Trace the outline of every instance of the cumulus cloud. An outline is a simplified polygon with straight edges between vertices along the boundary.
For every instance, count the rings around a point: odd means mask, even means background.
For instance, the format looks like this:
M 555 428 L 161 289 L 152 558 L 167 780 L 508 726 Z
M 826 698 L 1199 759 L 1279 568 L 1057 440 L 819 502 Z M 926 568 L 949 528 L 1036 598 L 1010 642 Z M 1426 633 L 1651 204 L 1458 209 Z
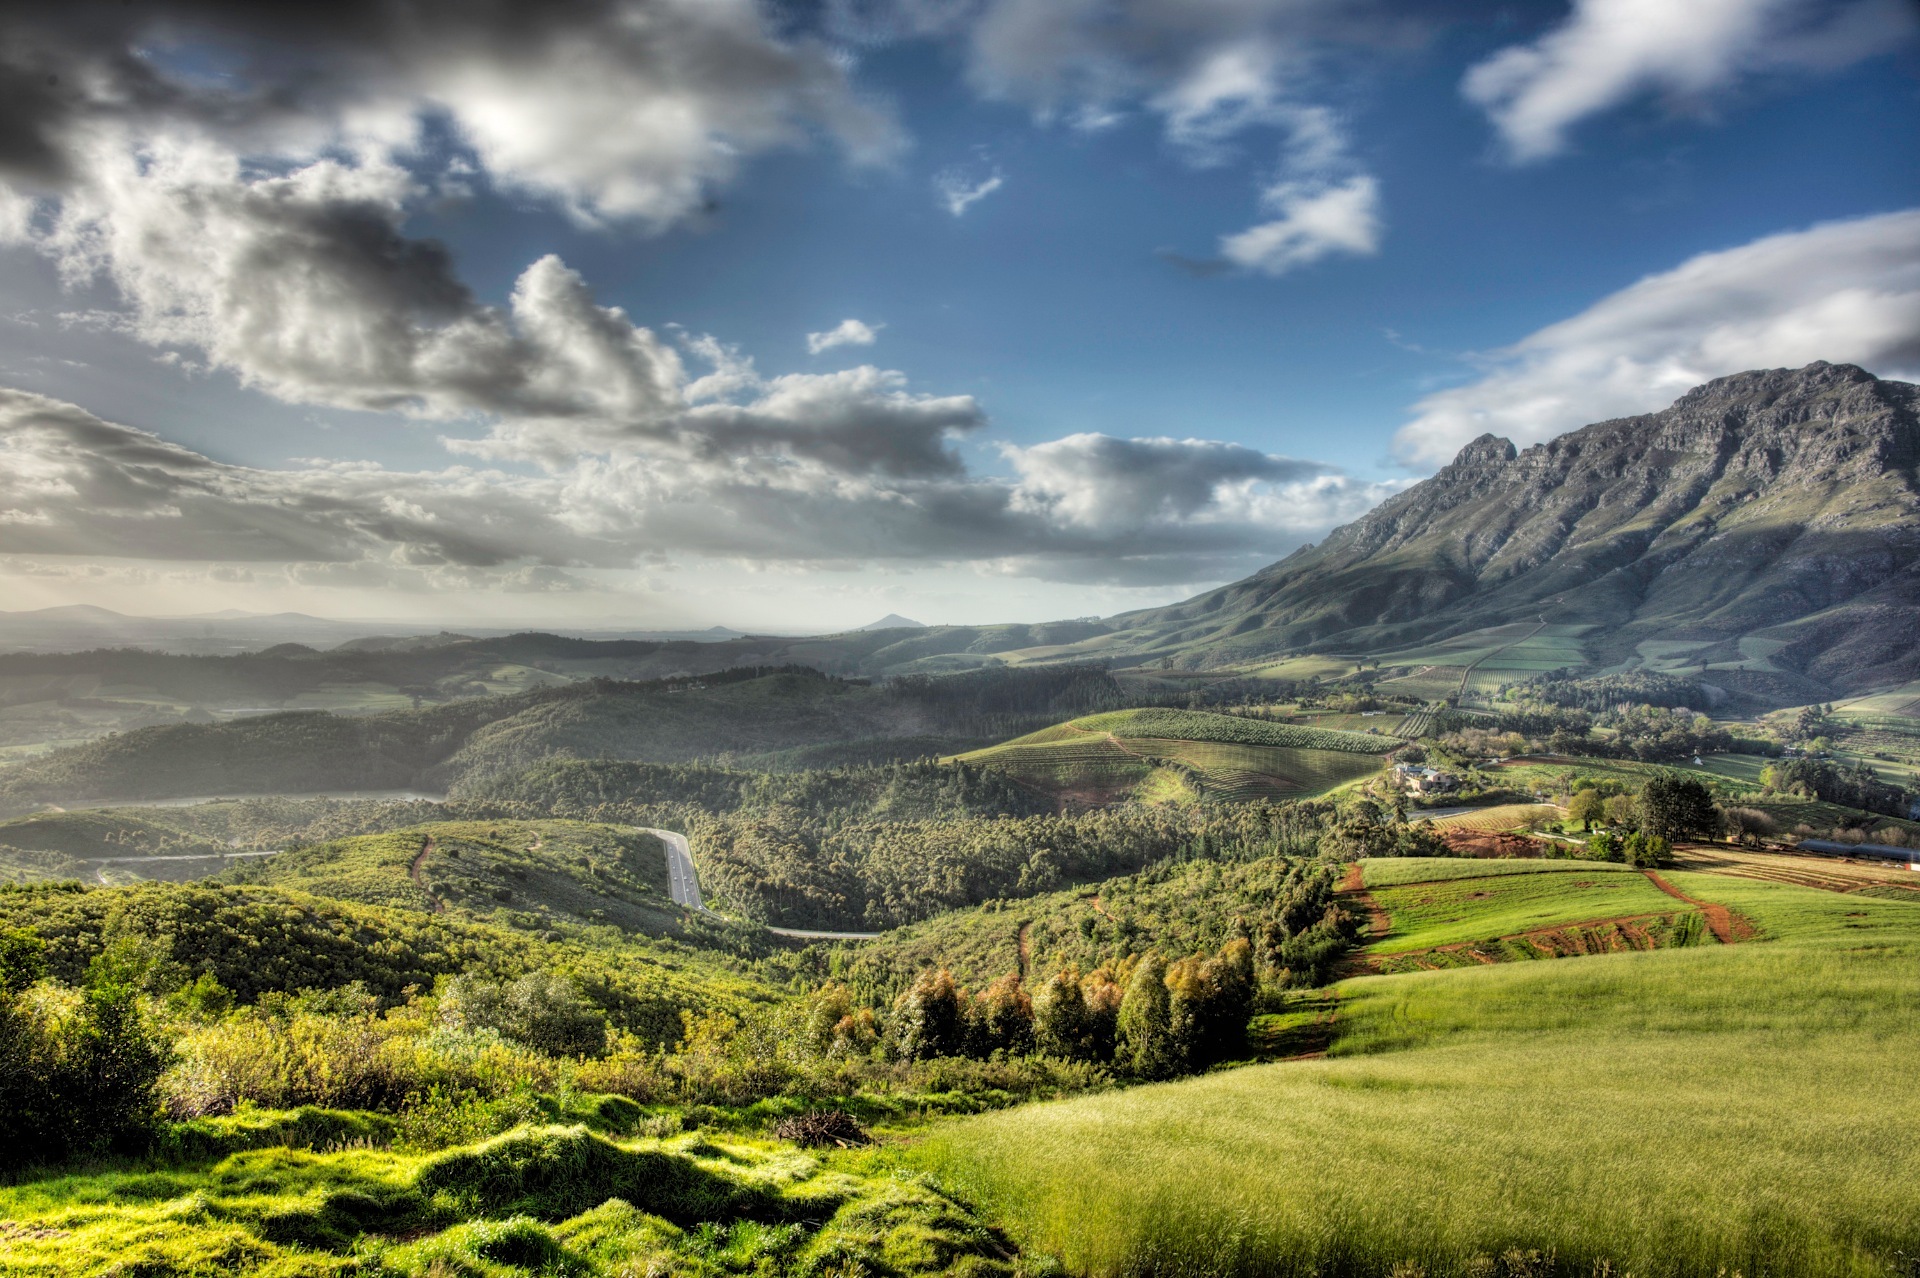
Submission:
M 1379 501 L 1391 488 L 1353 482 L 1327 467 L 1215 441 L 1117 438 L 1089 434 L 1007 451 L 1013 478 L 971 475 L 949 458 L 908 454 L 885 466 L 861 449 L 856 466 L 837 466 L 831 449 L 773 468 L 725 451 L 688 459 L 619 450 L 577 457 L 563 472 L 529 475 L 455 467 L 414 473 L 346 463 L 280 471 L 233 466 L 43 396 L 0 390 L 0 556 L 59 556 L 217 564 L 255 573 L 281 571 L 297 584 L 417 589 L 565 590 L 578 585 L 574 570 L 627 568 L 681 556 L 820 565 L 976 563 L 1051 580 L 1137 584 L 1214 580 L 1255 567 Z M 760 415 L 812 423 L 817 413 L 797 401 L 815 390 L 774 380 L 757 402 Z
M 222 0 L 163 0 L 137 6 L 11 6 L 0 25 L 0 171 L 44 189 L 60 189 L 87 176 L 86 139 L 103 129 L 214 138 L 240 153 L 311 156 L 330 146 L 388 158 L 414 150 L 428 119 L 443 120 L 495 184 L 555 202 L 581 221 L 623 221 L 658 228 L 697 211 L 746 156 L 824 133 L 858 162 L 890 158 L 902 141 L 892 118 L 851 90 L 843 61 L 817 42 L 780 38 L 754 0 L 581 0 L 541 7 L 445 0 L 344 0 L 336 4 L 233 5 Z
M 1912 379 L 1920 372 L 1920 208 L 1774 235 L 1732 249 L 1700 255 L 1667 272 L 1646 278 L 1488 357 L 1486 375 L 1471 385 L 1432 394 L 1415 405 L 1416 417 L 1398 432 L 1394 451 L 1409 464 L 1442 464 L 1462 445 L 1487 430 L 1528 445 L 1595 421 L 1653 411 L 1705 380 L 1753 368 L 1800 366 L 1815 360 L 1855 363 L 1883 375 Z
M 1648 94 L 1682 104 L 1699 104 L 1754 74 L 1831 69 L 1880 53 L 1911 39 L 1920 26 L 1912 6 L 1900 0 L 1784 0 L 1578 0 L 1567 19 L 1532 43 L 1505 48 L 1469 71 L 1461 87 L 1468 98 L 1488 113 L 1512 159 L 1519 162 L 1539 160 L 1564 150 L 1569 130 L 1578 122 Z
M 1004 184 L 1004 176 L 997 171 L 984 175 L 970 175 L 961 168 L 949 168 L 936 175 L 933 184 L 938 201 L 955 218 L 963 216 L 969 207 L 1001 188 Z
M 1382 229 L 1378 185 L 1373 177 L 1360 174 L 1336 185 L 1283 180 L 1262 193 L 1262 206 L 1278 216 L 1221 239 L 1220 250 L 1224 259 L 1241 268 L 1275 276 L 1337 253 L 1366 256 L 1377 253 Z
M 885 325 L 870 325 L 854 318 L 847 318 L 830 330 L 807 333 L 806 344 L 810 354 L 818 355 L 828 350 L 843 346 L 870 346 L 876 341 L 879 329 Z

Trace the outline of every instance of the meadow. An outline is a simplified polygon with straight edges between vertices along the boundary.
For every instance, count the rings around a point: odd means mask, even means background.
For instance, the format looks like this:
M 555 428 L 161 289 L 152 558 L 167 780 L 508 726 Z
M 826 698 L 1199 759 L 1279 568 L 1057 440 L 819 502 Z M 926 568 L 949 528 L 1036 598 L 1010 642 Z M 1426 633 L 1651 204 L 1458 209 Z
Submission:
M 1634 1275 L 1645 1278 L 1772 1274 L 1830 1278 L 1907 1274 L 1920 1240 L 1905 1188 L 1920 1174 L 1920 1101 L 1880 1080 L 1900 1078 L 1920 1034 L 1920 908 L 1712 875 L 1675 872 L 1680 890 L 1728 905 L 1757 923 L 1767 940 L 1346 981 L 1329 1059 L 1252 1067 L 1121 1094 L 1092 1096 L 957 1122 L 934 1131 L 913 1157 L 1030 1248 L 1055 1253 L 1073 1273 L 1217 1275 Z
M 1678 904 L 1639 873 L 1601 872 L 1588 874 L 1513 874 L 1466 878 L 1372 889 L 1372 898 L 1390 918 L 1390 930 L 1369 947 L 1370 954 L 1387 955 L 1492 939 L 1571 924 L 1672 913 Z

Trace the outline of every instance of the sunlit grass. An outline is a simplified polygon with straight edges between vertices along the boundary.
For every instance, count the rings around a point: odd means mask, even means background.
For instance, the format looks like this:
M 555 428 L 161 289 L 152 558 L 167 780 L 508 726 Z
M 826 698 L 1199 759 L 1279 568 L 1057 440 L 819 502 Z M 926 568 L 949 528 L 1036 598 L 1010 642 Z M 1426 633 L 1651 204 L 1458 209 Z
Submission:
M 1266 1066 L 966 1120 L 935 1134 L 918 1155 L 1030 1246 L 1059 1253 L 1071 1271 L 1092 1274 L 1382 1274 L 1407 1263 L 1428 1274 L 1841 1275 L 1903 1274 L 1920 1241 L 1908 1189 L 1920 1175 L 1920 1104 L 1902 1083 L 1920 1039 L 1920 907 L 1684 872 L 1673 877 L 1682 890 L 1723 902 L 1753 919 L 1773 941 L 1372 978 L 1348 982 L 1333 1059 Z M 1553 1257 L 1534 1270 L 1494 1267 L 1514 1250 Z

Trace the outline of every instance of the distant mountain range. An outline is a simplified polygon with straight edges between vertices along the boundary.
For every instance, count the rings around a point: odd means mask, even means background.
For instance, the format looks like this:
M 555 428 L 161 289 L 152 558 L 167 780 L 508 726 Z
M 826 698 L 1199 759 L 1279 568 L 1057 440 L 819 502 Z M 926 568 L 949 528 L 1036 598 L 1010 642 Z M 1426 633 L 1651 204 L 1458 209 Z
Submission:
M 428 647 L 480 637 L 495 638 L 517 633 L 507 628 L 479 628 L 468 634 L 450 634 L 434 623 L 415 624 L 328 619 L 295 612 L 266 614 L 230 609 L 210 613 L 165 617 L 131 616 L 93 605 L 71 605 L 27 611 L 0 612 L 0 651 L 66 652 L 106 647 L 133 647 L 184 654 L 216 655 L 255 651 L 289 643 L 325 649 L 349 643 L 366 650 L 394 646 Z M 717 626 L 702 630 L 594 630 L 569 633 L 601 640 L 682 641 L 718 642 L 742 637 L 743 632 Z
M 1111 618 L 1098 650 L 1130 662 L 1160 656 L 1203 667 L 1270 662 L 1289 653 L 1334 653 L 1410 663 L 1434 643 L 1521 622 L 1552 628 L 1591 670 L 1680 663 L 1755 699 L 1792 703 L 1920 678 L 1920 386 L 1878 378 L 1855 366 L 1814 363 L 1802 369 L 1746 372 L 1698 386 L 1662 412 L 1598 423 L 1523 450 L 1490 434 L 1474 440 L 1445 468 L 1354 522 L 1251 577 L 1176 605 Z
M 346 681 L 464 687 L 492 662 L 530 664 L 559 677 L 654 678 L 748 666 L 802 665 L 841 675 L 945 674 L 994 665 L 1094 661 L 1167 673 L 1248 670 L 1292 675 L 1368 662 L 1425 697 L 1477 670 L 1654 670 L 1688 675 L 1750 704 L 1799 705 L 1920 679 L 1920 387 L 1818 362 L 1801 369 L 1746 372 L 1695 388 L 1662 412 L 1598 423 L 1524 450 L 1489 434 L 1469 443 L 1448 466 L 1354 522 L 1250 577 L 1178 604 L 1114 617 L 1035 624 L 928 627 L 894 613 L 842 635 L 745 636 L 735 631 L 572 631 L 570 637 L 334 621 L 295 613 L 139 618 L 85 606 L 0 614 L 0 653 L 134 646 L 178 653 L 264 652 L 285 665 L 271 686 L 287 693 Z M 84 663 L 19 656 L 0 659 L 0 672 L 80 674 Z M 188 676 L 148 662 L 109 681 L 169 685 Z M 237 694 L 250 706 L 267 690 L 254 673 Z

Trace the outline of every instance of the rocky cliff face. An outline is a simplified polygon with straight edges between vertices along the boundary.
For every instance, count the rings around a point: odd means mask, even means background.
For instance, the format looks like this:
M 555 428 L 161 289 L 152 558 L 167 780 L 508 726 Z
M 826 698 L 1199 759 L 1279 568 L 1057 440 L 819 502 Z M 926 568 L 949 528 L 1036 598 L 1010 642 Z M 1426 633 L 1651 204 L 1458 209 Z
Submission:
M 1523 619 L 1592 627 L 1586 640 L 1595 665 L 1631 663 L 1649 638 L 1705 644 L 1701 657 L 1750 664 L 1810 697 L 1920 675 L 1920 387 L 1879 379 L 1855 366 L 1817 363 L 1801 369 L 1751 372 L 1708 382 L 1660 413 L 1598 423 L 1520 452 L 1508 441 L 1483 435 L 1440 472 L 1311 547 L 1241 582 L 1179 605 L 1118 620 L 1154 649 L 1199 650 L 1218 663 L 1296 649 L 1369 654 Z

